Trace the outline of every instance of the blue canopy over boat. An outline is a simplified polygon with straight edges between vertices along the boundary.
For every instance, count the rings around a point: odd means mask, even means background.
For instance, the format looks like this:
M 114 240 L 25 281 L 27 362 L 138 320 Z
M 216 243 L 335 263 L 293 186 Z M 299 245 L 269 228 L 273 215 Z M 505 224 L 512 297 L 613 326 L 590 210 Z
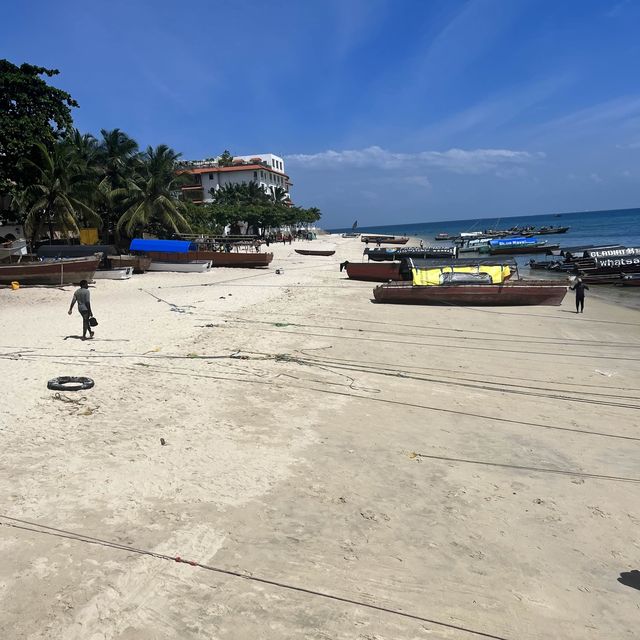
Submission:
M 515 237 L 511 238 L 499 239 L 494 239 L 490 240 L 490 245 L 495 246 L 505 246 L 518 245 L 539 244 L 540 241 L 535 238 L 523 237 Z
M 131 240 L 130 251 L 151 252 L 176 253 L 187 253 L 190 249 L 191 245 L 191 241 L 175 240 L 169 240 L 147 239 L 135 238 Z

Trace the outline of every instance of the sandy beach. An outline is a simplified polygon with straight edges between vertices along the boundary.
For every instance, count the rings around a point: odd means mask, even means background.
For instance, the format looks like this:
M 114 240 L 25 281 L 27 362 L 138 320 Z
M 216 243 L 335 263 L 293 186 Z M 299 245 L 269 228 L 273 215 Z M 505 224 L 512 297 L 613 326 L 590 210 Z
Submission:
M 295 244 L 271 246 L 276 255 L 269 270 L 215 269 L 206 274 L 150 273 L 124 281 L 98 281 L 91 289 L 93 311 L 100 322 L 94 341 L 80 341 L 81 317 L 66 315 L 74 288 L 0 289 L 0 373 L 4 394 L 0 432 L 0 637 L 9 640 L 169 640 L 274 638 L 362 640 L 496 638 L 514 640 L 637 638 L 640 592 L 617 581 L 621 573 L 640 568 L 638 488 L 640 481 L 640 311 L 588 296 L 584 315 L 576 316 L 571 294 L 561 307 L 472 308 L 378 305 L 371 302 L 373 283 L 348 281 L 337 264 L 362 258 L 360 240 L 331 237 L 338 249 L 333 257 L 299 256 Z M 47 389 L 47 380 L 61 375 L 90 376 L 96 387 L 86 392 L 57 394 Z M 208 567 L 175 562 L 176 556 Z

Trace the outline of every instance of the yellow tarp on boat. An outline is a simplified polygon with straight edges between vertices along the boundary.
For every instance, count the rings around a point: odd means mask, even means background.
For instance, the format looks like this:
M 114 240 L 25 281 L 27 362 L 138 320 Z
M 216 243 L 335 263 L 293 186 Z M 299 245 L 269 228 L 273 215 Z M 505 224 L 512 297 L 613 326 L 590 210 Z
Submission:
M 442 274 L 447 273 L 485 273 L 490 275 L 492 280 L 493 284 L 499 284 L 503 282 L 511 275 L 511 271 L 508 265 L 493 265 L 491 266 L 473 266 L 463 267 L 445 266 L 437 268 L 425 269 L 412 268 L 413 280 L 413 284 L 417 286 L 434 286 L 442 284 Z

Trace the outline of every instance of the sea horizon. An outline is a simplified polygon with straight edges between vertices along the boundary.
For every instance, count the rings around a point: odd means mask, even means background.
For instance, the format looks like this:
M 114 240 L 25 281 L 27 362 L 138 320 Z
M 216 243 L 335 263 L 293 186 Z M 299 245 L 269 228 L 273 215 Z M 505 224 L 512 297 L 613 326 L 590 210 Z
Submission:
M 362 225 L 358 224 L 356 231 L 374 229 L 405 227 L 442 224 L 459 224 L 465 222 L 475 222 L 484 220 L 489 221 L 501 221 L 514 219 L 531 218 L 561 218 L 566 216 L 585 215 L 594 215 L 606 213 L 622 213 L 637 212 L 640 216 L 640 206 L 637 207 L 610 209 L 557 212 L 553 213 L 531 214 L 521 214 L 506 216 L 483 216 L 461 219 L 428 221 L 397 223 L 386 225 Z M 330 233 L 343 232 L 348 232 L 352 230 L 352 226 L 345 227 L 333 227 L 325 230 Z
M 423 239 L 432 243 L 437 233 L 448 233 L 454 236 L 466 231 L 481 231 L 487 229 L 506 230 L 516 226 L 566 226 L 570 228 L 566 233 L 544 236 L 549 242 L 560 243 L 564 246 L 574 246 L 594 244 L 619 244 L 627 246 L 640 246 L 640 207 L 636 208 L 556 213 L 516 216 L 481 218 L 471 218 L 459 220 L 407 223 L 397 223 L 385 225 L 357 226 L 356 232 L 383 233 L 394 235 L 406 235 Z M 351 231 L 351 227 L 327 229 L 328 233 L 342 233 Z

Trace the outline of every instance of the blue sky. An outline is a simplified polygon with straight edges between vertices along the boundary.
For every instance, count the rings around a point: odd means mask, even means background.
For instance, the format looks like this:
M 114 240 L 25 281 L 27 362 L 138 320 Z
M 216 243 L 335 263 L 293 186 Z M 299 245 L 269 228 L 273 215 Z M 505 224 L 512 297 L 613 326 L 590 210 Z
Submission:
M 239 155 L 268 151 L 283 155 L 294 183 L 293 198 L 300 205 L 321 207 L 326 227 L 349 225 L 356 217 L 362 225 L 500 216 L 640 206 L 640 2 L 630 0 L 298 0 L 180 3 L 164 1 L 28 1 L 20 4 L 14 0 L 4 4 L 0 57 L 61 69 L 54 83 L 70 92 L 81 105 L 74 115 L 78 129 L 98 133 L 101 128 L 120 127 L 144 145 L 167 143 L 190 159 L 211 156 L 227 148 Z

